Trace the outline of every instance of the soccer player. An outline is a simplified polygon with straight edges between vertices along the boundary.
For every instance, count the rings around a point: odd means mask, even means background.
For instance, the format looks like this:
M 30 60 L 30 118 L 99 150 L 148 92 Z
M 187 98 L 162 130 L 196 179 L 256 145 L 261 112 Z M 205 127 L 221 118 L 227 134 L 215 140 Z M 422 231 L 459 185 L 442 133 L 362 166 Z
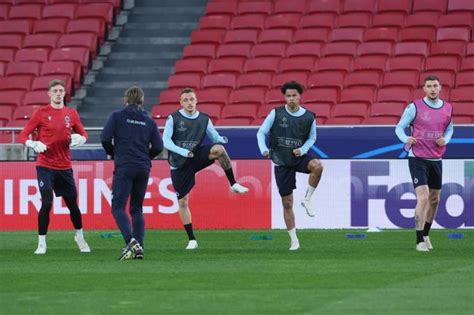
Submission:
M 303 91 L 302 85 L 296 81 L 288 81 L 280 88 L 285 97 L 286 105 L 273 109 L 265 119 L 257 133 L 258 146 L 262 155 L 267 158 L 271 158 L 274 164 L 275 177 L 284 210 L 284 218 L 291 242 L 289 250 L 298 250 L 300 246 L 296 231 L 295 220 L 293 208 L 293 191 L 296 187 L 296 172 L 309 174 L 308 185 L 305 198 L 300 202 L 310 217 L 315 217 L 315 209 L 311 203 L 311 197 L 319 183 L 323 169 L 322 163 L 309 152 L 316 140 L 316 131 L 315 114 L 300 106 L 300 102 Z M 269 134 L 270 150 L 265 142 L 267 136 Z
M 219 135 L 208 116 L 205 114 L 197 111 L 197 98 L 194 90 L 190 88 L 186 88 L 181 91 L 180 98 L 181 109 L 171 114 L 166 121 L 163 137 L 165 148 L 169 151 L 168 156 L 168 161 L 171 167 L 171 178 L 178 200 L 179 210 L 179 214 L 189 239 L 186 249 L 194 250 L 198 248 L 198 244 L 193 231 L 191 213 L 188 206 L 189 198 L 189 193 L 195 184 L 195 174 L 201 170 L 213 164 L 215 160 L 219 160 L 221 166 L 224 170 L 230 185 L 230 191 L 237 193 L 247 193 L 249 189 L 236 182 L 231 165 L 230 159 L 225 149 L 221 144 L 227 143 L 227 138 Z M 203 145 L 202 143 L 206 134 L 214 144 L 212 145 Z
M 151 160 L 163 150 L 163 144 L 156 124 L 142 108 L 144 101 L 144 92 L 140 87 L 132 86 L 125 93 L 125 108 L 111 114 L 101 134 L 101 140 L 106 153 L 112 157 L 115 165 L 112 187 L 112 213 L 126 244 L 121 253 L 119 260 L 132 259 L 144 259 L 143 249 L 144 245 L 144 239 L 145 225 L 142 207 L 148 183 L 151 166 Z M 130 212 L 132 220 L 132 225 L 125 211 L 126 203 L 130 196 Z
M 28 147 L 33 149 L 37 154 L 37 176 L 42 202 L 38 217 L 38 246 L 34 254 L 45 254 L 47 250 L 46 237 L 48 230 L 49 221 L 53 200 L 53 190 L 57 196 L 62 196 L 70 212 L 70 218 L 76 231 L 74 238 L 81 252 L 86 253 L 91 251 L 83 236 L 81 212 L 77 204 L 77 192 L 72 170 L 70 148 L 84 144 L 88 137 L 76 110 L 66 107 L 64 101 L 66 92 L 64 83 L 60 80 L 52 80 L 48 86 L 48 94 L 50 98 L 50 104 L 42 107 L 33 113 L 31 120 L 27 123 L 17 138 Z M 29 135 L 36 130 L 38 134 L 37 141 L 29 140 Z
M 414 101 L 407 106 L 395 130 L 396 134 L 402 143 L 406 143 L 405 148 L 408 152 L 409 168 L 415 190 L 417 202 L 415 212 L 416 238 L 416 251 L 427 252 L 433 248 L 429 235 L 430 229 L 436 214 L 440 199 L 442 184 L 442 157 L 453 134 L 452 111 L 452 105 L 439 98 L 441 90 L 441 84 L 439 78 L 435 76 L 427 76 L 424 81 L 423 89 L 426 97 Z M 411 133 L 408 137 L 405 133 L 405 128 L 410 125 Z

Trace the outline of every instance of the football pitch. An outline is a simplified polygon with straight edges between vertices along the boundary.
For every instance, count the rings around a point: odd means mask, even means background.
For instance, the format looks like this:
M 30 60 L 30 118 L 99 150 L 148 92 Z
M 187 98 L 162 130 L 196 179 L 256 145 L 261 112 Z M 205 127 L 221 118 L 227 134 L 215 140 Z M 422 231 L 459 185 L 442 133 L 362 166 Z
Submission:
M 114 233 L 112 238 L 102 238 L 104 231 L 85 231 L 85 237 L 92 249 L 91 254 L 80 254 L 74 242 L 72 231 L 51 231 L 48 236 L 48 254 L 41 256 L 34 255 L 37 239 L 35 232 L 0 232 L 0 314 L 352 314 L 474 314 L 474 230 L 433 230 L 430 236 L 435 250 L 428 253 L 415 252 L 413 230 L 386 230 L 380 233 L 368 233 L 366 238 L 347 238 L 345 233 L 367 233 L 363 231 L 333 230 L 299 230 L 301 250 L 293 252 L 288 251 L 289 239 L 285 230 L 258 231 L 250 230 L 196 230 L 200 249 L 193 251 L 183 250 L 187 243 L 184 231 L 164 230 L 149 230 L 146 235 L 145 260 L 116 261 L 124 242 Z M 448 239 L 450 232 L 464 232 L 464 239 Z M 267 240 L 261 240 L 263 234 Z

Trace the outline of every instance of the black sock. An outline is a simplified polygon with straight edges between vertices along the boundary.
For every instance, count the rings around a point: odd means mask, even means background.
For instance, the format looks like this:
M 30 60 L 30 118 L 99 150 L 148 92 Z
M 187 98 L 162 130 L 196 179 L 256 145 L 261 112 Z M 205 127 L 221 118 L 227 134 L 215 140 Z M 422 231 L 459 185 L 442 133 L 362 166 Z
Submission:
M 230 169 L 225 170 L 225 173 L 229 182 L 231 186 L 235 184 L 236 182 L 235 178 L 234 177 L 233 169 L 232 168 L 228 168 Z
M 423 236 L 428 236 L 429 234 L 432 223 L 425 222 L 423 233 Z
M 80 210 L 78 207 L 77 202 L 77 197 L 78 196 L 74 195 L 73 196 L 63 197 L 64 200 L 70 212 L 70 218 L 72 222 L 75 229 L 82 229 L 82 218 Z
M 41 235 L 46 235 L 48 230 L 49 222 L 49 217 L 50 211 L 52 207 L 53 201 L 53 190 L 42 190 L 44 191 L 40 191 L 42 199 L 42 204 L 39 212 L 38 213 L 38 234 Z
M 195 240 L 195 237 L 193 232 L 192 223 L 188 223 L 190 224 L 185 224 L 184 227 L 188 236 L 189 240 Z
M 416 230 L 417 244 L 421 242 L 424 242 L 423 235 L 423 230 Z

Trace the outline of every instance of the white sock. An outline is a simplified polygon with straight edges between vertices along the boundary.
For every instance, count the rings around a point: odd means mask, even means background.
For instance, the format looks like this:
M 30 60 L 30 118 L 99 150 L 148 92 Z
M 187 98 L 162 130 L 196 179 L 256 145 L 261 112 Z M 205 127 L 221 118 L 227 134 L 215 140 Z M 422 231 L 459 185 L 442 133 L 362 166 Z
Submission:
M 83 238 L 83 229 L 76 229 L 75 236 L 79 238 Z
M 296 228 L 292 228 L 294 229 L 288 230 L 288 232 L 292 243 L 293 242 L 299 242 L 296 234 Z
M 306 192 L 305 197 L 306 200 L 310 200 L 312 195 L 314 192 L 316 188 L 317 187 L 313 187 L 311 186 L 309 184 Z
M 46 235 L 38 235 L 38 245 L 42 245 L 46 246 Z

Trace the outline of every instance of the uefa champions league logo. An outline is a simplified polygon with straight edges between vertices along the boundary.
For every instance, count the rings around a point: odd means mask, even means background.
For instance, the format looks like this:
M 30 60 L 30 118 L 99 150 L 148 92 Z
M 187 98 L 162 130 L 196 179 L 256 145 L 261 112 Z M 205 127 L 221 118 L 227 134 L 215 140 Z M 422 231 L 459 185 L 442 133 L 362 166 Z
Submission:
M 285 117 L 284 116 L 281 120 L 280 125 L 279 123 L 280 127 L 285 128 L 287 128 L 289 126 L 288 123 L 288 119 Z

